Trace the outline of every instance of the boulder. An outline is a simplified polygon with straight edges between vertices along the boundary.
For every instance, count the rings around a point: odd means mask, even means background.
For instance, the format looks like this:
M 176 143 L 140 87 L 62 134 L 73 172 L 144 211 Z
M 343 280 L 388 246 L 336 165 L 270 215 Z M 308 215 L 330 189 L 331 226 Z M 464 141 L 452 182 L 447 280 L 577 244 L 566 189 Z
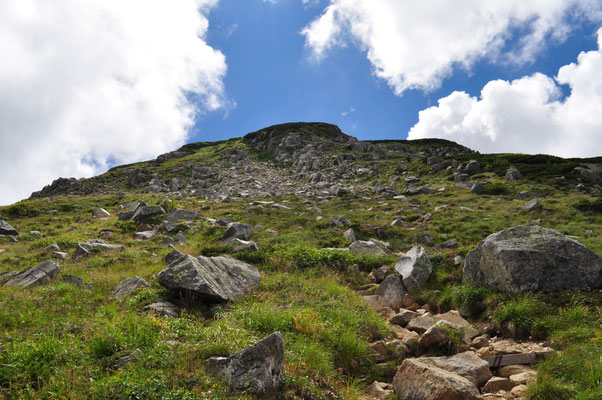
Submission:
M 524 179 L 524 177 L 516 167 L 512 166 L 507 170 L 507 171 L 505 175 L 505 179 L 512 182 Z
M 403 297 L 406 291 L 402 282 L 402 277 L 398 274 L 392 274 L 387 276 L 374 292 L 375 295 L 382 297 L 385 306 L 397 311 L 401 308 Z
M 174 249 L 163 258 L 163 261 L 167 263 L 168 264 L 170 264 L 186 256 L 185 254 L 179 251 Z
M 153 230 L 149 230 L 147 231 L 137 232 L 134 237 L 138 240 L 147 240 L 151 239 L 157 235 L 157 232 Z
M 478 389 L 472 382 L 461 376 L 423 362 L 419 359 L 405 359 L 393 379 L 394 390 L 398 400 L 477 400 L 480 398 Z
M 0 275 L 0 284 L 1 284 L 10 280 L 11 280 L 14 276 L 19 275 L 19 271 L 8 271 L 10 272 L 2 273 Z
M 83 287 L 84 285 L 83 281 L 82 279 L 72 275 L 71 275 L 66 274 L 61 276 L 61 280 L 75 287 Z
M 496 393 L 502 390 L 505 391 L 510 391 L 515 385 L 510 379 L 501 377 L 493 377 L 488 380 L 482 389 L 483 393 Z
M 137 276 L 133 276 L 125 279 L 111 292 L 111 295 L 115 297 L 124 297 L 129 295 L 137 289 L 146 287 L 150 287 L 147 281 Z
M 432 326 L 437 322 L 431 313 L 426 313 L 413 319 L 406 325 L 406 329 L 415 331 L 419 333 L 424 333 Z
M 589 288 L 599 289 L 602 285 L 602 262 L 598 256 L 581 243 L 557 231 L 535 225 L 523 225 L 492 234 L 479 244 L 476 249 L 468 253 L 463 267 L 463 282 L 480 287 L 485 287 L 495 291 L 506 292 L 542 291 L 547 292 L 566 290 L 581 290 Z
M 492 376 L 488 363 L 482 359 L 473 351 L 469 351 L 460 353 L 447 357 L 432 357 L 420 358 L 421 362 L 434 366 L 459 375 L 467 379 L 475 385 L 480 386 L 486 383 Z
M 399 259 L 394 268 L 400 273 L 403 278 L 403 284 L 408 291 L 422 289 L 425 285 L 433 270 L 433 266 L 428 258 L 427 254 L 423 247 L 419 246 L 415 246 Z
M 419 315 L 416 312 L 401 308 L 399 311 L 396 315 L 392 316 L 389 320 L 390 323 L 395 324 L 401 326 L 405 326 L 413 319 Z
M 228 243 L 228 245 L 232 247 L 233 251 L 237 252 L 241 251 L 252 252 L 258 251 L 258 247 L 256 243 L 253 241 L 249 241 L 241 240 L 237 238 L 232 238 Z
M 163 208 L 159 206 L 148 206 L 142 203 L 133 211 L 133 213 L 129 219 L 136 222 L 142 222 L 149 218 L 159 215 L 166 214 Z
M 195 212 L 182 209 L 174 209 L 163 216 L 162 219 L 163 221 L 167 221 L 173 224 L 176 224 L 183 221 L 191 221 L 200 219 L 202 216 Z
M 538 199 L 532 199 L 523 205 L 521 208 L 526 211 L 529 211 L 541 208 L 542 206 Z
M 205 365 L 206 369 L 226 380 L 233 391 L 248 392 L 255 394 L 263 394 L 275 391 L 279 387 L 284 363 L 284 339 L 280 333 L 276 332 L 260 341 L 253 346 L 243 350 L 229 357 L 213 357 L 206 360 Z
M 0 235 L 18 236 L 19 234 L 8 222 L 4 220 L 0 220 Z
M 473 327 L 470 323 L 460 316 L 459 312 L 455 310 L 450 310 L 449 312 L 442 314 L 438 314 L 433 317 L 437 321 L 445 320 L 458 325 L 463 328 L 464 335 L 463 339 L 465 344 L 470 344 L 472 339 L 477 336 L 479 332 Z
M 390 272 L 388 267 L 386 266 L 382 266 L 372 271 L 372 275 L 376 283 L 380 283 L 388 276 L 389 272 Z
M 48 283 L 55 277 L 57 276 L 60 270 L 59 264 L 51 260 L 47 260 L 34 267 L 16 276 L 4 284 L 7 286 L 16 286 L 29 287 L 40 286 Z
M 126 246 L 120 245 L 114 245 L 106 243 L 104 240 L 98 239 L 92 239 L 87 242 L 83 243 L 79 243 L 76 248 L 75 255 L 76 258 L 89 256 L 92 250 L 103 251 L 124 251 Z
M 381 296 L 377 295 L 364 295 L 366 296 L 362 296 L 362 297 L 369 307 L 378 312 L 380 310 L 384 308 L 385 306 L 384 302 Z
M 247 241 L 251 238 L 252 230 L 252 226 L 248 225 L 237 222 L 232 222 L 227 225 L 227 228 L 222 237 L 223 243 L 227 243 L 233 239 L 238 239 L 242 240 Z
M 602 176 L 597 172 L 591 169 L 579 167 L 578 166 L 575 170 L 575 171 L 579 176 L 582 180 L 591 183 L 602 182 Z
M 355 240 L 349 247 L 349 249 L 353 254 L 358 255 L 366 254 L 373 255 L 386 255 L 386 254 L 382 247 L 372 241 L 367 241 Z
M 465 172 L 470 175 L 478 173 L 482 170 L 481 169 L 479 162 L 475 160 L 470 160 L 467 164 L 464 169 Z
M 175 244 L 188 244 L 189 242 L 189 241 L 185 235 L 181 232 L 179 232 L 174 236 L 173 240 Z
M 420 339 L 420 345 L 426 348 L 433 346 L 440 346 L 445 344 L 449 342 L 451 332 L 456 331 L 463 334 L 463 330 L 460 326 L 445 320 L 438 321 L 425 332 Z
M 201 256 L 197 258 L 186 256 L 175 261 L 158 274 L 158 281 L 164 287 L 172 291 L 190 293 L 199 297 L 203 300 L 210 302 L 221 302 L 232 301 L 254 290 L 258 285 L 261 278 L 257 269 L 248 264 L 228 256 L 208 257 Z
M 344 237 L 352 242 L 355 242 L 356 240 L 356 236 L 353 229 L 351 228 L 349 228 L 349 229 L 345 231 L 343 235 Z

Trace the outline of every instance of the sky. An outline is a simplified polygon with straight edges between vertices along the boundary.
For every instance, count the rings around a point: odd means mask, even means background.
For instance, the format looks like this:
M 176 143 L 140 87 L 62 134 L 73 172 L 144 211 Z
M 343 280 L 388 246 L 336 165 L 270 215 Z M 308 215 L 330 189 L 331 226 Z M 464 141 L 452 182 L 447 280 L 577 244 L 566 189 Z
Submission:
M 566 157 L 602 156 L 602 2 L 596 0 L 424 0 L 177 0 L 5 0 L 0 3 L 0 185 L 0 205 L 16 202 L 60 177 L 86 177 L 101 173 L 112 166 L 150 159 L 190 142 L 218 140 L 240 136 L 273 124 L 296 121 L 321 121 L 337 124 L 346 133 L 364 140 L 438 137 L 452 140 L 482 152 L 546 153 Z

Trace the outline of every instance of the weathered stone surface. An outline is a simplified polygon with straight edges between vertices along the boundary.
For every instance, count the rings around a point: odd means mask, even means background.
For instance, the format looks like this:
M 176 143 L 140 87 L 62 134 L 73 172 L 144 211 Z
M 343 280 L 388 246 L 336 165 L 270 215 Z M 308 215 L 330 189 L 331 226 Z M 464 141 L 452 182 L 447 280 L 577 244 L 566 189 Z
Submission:
M 174 317 L 178 317 L 180 314 L 180 308 L 177 306 L 169 302 L 157 302 L 149 305 L 144 308 L 145 310 L 150 311 L 156 314 L 164 316 Z
M 479 399 L 479 392 L 475 385 L 465 378 L 437 367 L 425 363 L 418 359 L 405 359 L 397 372 L 393 380 L 393 387 L 398 400 L 475 400 Z
M 368 388 L 368 392 L 372 399 L 378 399 L 376 400 L 384 399 L 393 392 L 391 384 L 386 383 L 374 381 Z
M 464 168 L 465 172 L 471 175 L 477 173 L 481 171 L 481 168 L 479 162 L 475 160 L 470 160 Z
M 419 333 L 424 333 L 432 326 L 437 322 L 433 316 L 433 315 L 429 313 L 425 313 L 425 314 L 417 317 L 413 319 L 408 323 L 406 327 L 407 329 L 415 331 Z
M 377 295 L 365 295 L 367 296 L 362 296 L 362 297 L 369 307 L 376 311 L 378 311 L 386 306 L 385 305 L 385 304 L 382 297 Z
M 153 230 L 149 230 L 147 231 L 137 232 L 135 235 L 135 239 L 140 240 L 147 240 L 151 239 L 157 235 L 157 232 Z
M 163 261 L 167 263 L 168 264 L 170 264 L 186 256 L 185 254 L 179 251 L 174 249 L 163 258 Z
M 575 172 L 577 172 L 580 178 L 584 181 L 591 183 L 602 182 L 602 176 L 595 171 L 594 170 L 580 167 L 576 167 L 578 168 L 575 168 Z
M 345 231 L 343 235 L 344 237 L 352 242 L 355 242 L 356 240 L 356 236 L 353 229 L 351 228 L 349 228 L 349 229 Z
M 372 273 L 375 282 L 380 283 L 387 277 L 390 271 L 388 267 L 384 266 L 382 266 L 378 268 L 373 270 Z
M 256 243 L 253 241 L 246 241 L 235 238 L 232 238 L 228 243 L 228 245 L 232 247 L 233 251 L 237 252 L 242 251 L 251 252 L 258 251 L 258 247 Z
M 187 210 L 181 209 L 174 209 L 163 216 L 162 219 L 163 221 L 167 221 L 171 223 L 176 224 L 183 221 L 191 221 L 200 219 L 202 216 L 195 212 Z
M 512 181 L 516 181 L 524 179 L 524 177 L 516 167 L 512 166 L 507 170 L 507 171 L 505 175 L 505 179 L 512 182 Z
M 1 284 L 8 281 L 14 277 L 15 276 L 19 274 L 19 271 L 12 271 L 8 272 L 0 274 L 0 284 Z
M 43 249 L 44 252 L 53 253 L 56 251 L 60 251 L 60 247 L 56 244 L 52 244 Z
M 256 288 L 261 278 L 259 272 L 253 266 L 228 256 L 210 257 L 198 257 L 186 256 L 175 261 L 158 274 L 158 280 L 161 285 L 170 290 L 180 292 L 190 292 L 209 302 L 219 302 L 232 301 L 250 292 Z
M 114 245 L 106 243 L 104 240 L 98 239 L 92 239 L 87 242 L 83 243 L 79 243 L 76 249 L 75 253 L 75 257 L 85 257 L 89 256 L 92 250 L 103 251 L 124 251 L 126 246 L 120 245 Z
M 463 339 L 466 344 L 470 344 L 472 339 L 473 338 L 478 335 L 479 332 L 467 321 L 461 317 L 457 310 L 450 310 L 449 312 L 442 314 L 438 314 L 434 316 L 436 321 L 445 320 L 453 323 L 462 327 L 464 332 L 464 336 Z
M 398 274 L 392 274 L 387 276 L 375 291 L 374 294 L 382 297 L 384 305 L 396 311 L 400 309 L 402 305 L 403 296 L 406 292 L 402 282 L 402 277 Z
M 253 346 L 243 350 L 229 357 L 213 357 L 205 361 L 205 365 L 208 370 L 228 381 L 231 391 L 243 391 L 258 394 L 263 394 L 275 391 L 279 388 L 284 361 L 284 339 L 280 333 L 276 332 L 262 340 Z
M 5 220 L 0 220 L 0 235 L 3 235 L 16 236 L 20 234 Z
M 415 246 L 399 259 L 394 268 L 403 276 L 403 284 L 407 290 L 419 290 L 423 288 L 433 270 L 433 267 L 424 248 L 420 246 Z
M 129 219 L 136 222 L 142 222 L 147 219 L 154 216 L 166 214 L 163 208 L 159 206 L 148 206 L 143 203 L 140 204 L 134 211 Z
M 502 390 L 506 391 L 510 391 L 515 385 L 510 379 L 502 377 L 493 377 L 485 383 L 482 389 L 482 393 L 495 393 Z
M 525 365 L 508 365 L 506 366 L 500 367 L 498 371 L 498 375 L 502 377 L 509 377 L 512 375 L 514 375 L 529 371 L 532 371 L 533 369 Z
M 415 312 L 405 309 L 400 309 L 398 313 L 389 319 L 389 322 L 402 326 L 404 326 L 408 323 L 414 318 L 418 316 L 419 315 Z
M 4 284 L 7 286 L 14 286 L 31 287 L 43 285 L 48 283 L 55 277 L 57 276 L 60 270 L 59 264 L 51 260 L 47 260 L 34 267 L 16 276 Z
M 477 248 L 467 255 L 463 270 L 463 281 L 467 283 L 497 291 L 506 292 L 540 291 L 549 292 L 563 290 L 577 290 L 602 287 L 602 263 L 599 257 L 581 243 L 554 230 L 534 225 L 525 225 L 492 234 L 479 244 Z
M 366 254 L 371 255 L 386 255 L 386 253 L 381 246 L 376 243 L 372 241 L 365 241 L 355 240 L 349 247 L 349 249 L 353 254 L 358 255 Z
M 137 289 L 151 286 L 143 279 L 137 276 L 133 276 L 125 279 L 112 291 L 111 295 L 115 297 L 124 297 L 129 295 Z
M 420 358 L 420 361 L 459 375 L 467 379 L 475 385 L 480 386 L 488 381 L 492 376 L 488 363 L 471 351 L 460 353 L 447 357 L 434 357 Z
M 533 199 L 525 203 L 521 208 L 524 210 L 529 211 L 541 208 L 541 204 L 538 199 Z
M 251 238 L 252 231 L 252 227 L 250 225 L 244 224 L 237 222 L 232 222 L 227 225 L 227 228 L 222 237 L 223 243 L 227 243 L 233 239 L 238 239 L 242 240 L 247 241 Z
M 61 280 L 64 282 L 71 284 L 72 286 L 79 287 L 83 287 L 84 285 L 83 281 L 82 279 L 72 275 L 71 275 L 66 274 L 61 276 Z

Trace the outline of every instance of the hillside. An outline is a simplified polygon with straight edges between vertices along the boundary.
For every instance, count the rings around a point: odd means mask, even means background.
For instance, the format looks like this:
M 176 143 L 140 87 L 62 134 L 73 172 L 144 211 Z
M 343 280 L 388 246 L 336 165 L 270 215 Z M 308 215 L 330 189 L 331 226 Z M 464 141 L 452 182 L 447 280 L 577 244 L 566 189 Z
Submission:
M 0 376 L 0 399 L 249 399 L 253 398 L 304 399 L 447 398 L 404 393 L 406 387 L 431 379 L 443 388 L 450 379 L 467 390 L 455 398 L 528 399 L 599 399 L 602 395 L 601 276 L 602 234 L 602 158 L 568 159 L 542 155 L 481 154 L 456 143 L 438 139 L 411 141 L 360 141 L 325 123 L 293 123 L 269 127 L 240 137 L 214 143 L 192 143 L 150 161 L 116 167 L 99 176 L 87 179 L 60 178 L 25 200 L 0 210 L 0 269 Z M 263 394 L 255 394 L 255 380 L 237 388 L 223 371 L 237 368 L 236 352 L 247 348 L 279 331 L 285 344 L 282 361 L 274 354 L 267 374 L 277 383 Z M 485 378 L 468 379 L 425 364 L 424 360 L 470 353 L 481 363 L 488 358 L 530 353 L 534 358 L 504 377 L 503 366 L 485 367 Z M 487 252 L 487 236 L 519 226 L 521 231 L 506 241 L 500 251 Z M 266 363 L 264 353 L 278 353 L 278 344 L 253 354 L 253 372 Z M 485 276 L 496 267 L 507 268 L 496 276 Z M 458 317 L 448 323 L 434 323 L 452 314 Z M 511 254 L 496 265 L 499 253 Z M 27 272 L 47 260 L 37 271 Z

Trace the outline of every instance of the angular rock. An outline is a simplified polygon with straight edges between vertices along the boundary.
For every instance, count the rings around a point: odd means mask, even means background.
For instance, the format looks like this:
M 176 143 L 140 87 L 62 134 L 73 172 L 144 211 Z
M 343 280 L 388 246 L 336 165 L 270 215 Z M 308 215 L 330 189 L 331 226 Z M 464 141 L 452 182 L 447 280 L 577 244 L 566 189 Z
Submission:
M 387 276 L 375 291 L 374 294 L 382 297 L 385 306 L 390 308 L 396 311 L 400 309 L 402 305 L 403 296 L 406 292 L 402 282 L 402 277 L 398 274 L 392 274 Z
M 66 274 L 61 276 L 61 280 L 64 282 L 71 284 L 72 286 L 79 287 L 83 287 L 84 284 L 82 279 L 79 278 L 71 275 Z
M 403 276 L 403 284 L 408 291 L 423 289 L 433 270 L 433 267 L 423 247 L 419 246 L 415 246 L 399 259 L 394 268 Z
M 524 179 L 524 177 L 516 167 L 512 166 L 507 170 L 507 171 L 505 175 L 505 179 L 512 182 Z
M 582 290 L 588 288 L 599 289 L 602 285 L 602 263 L 599 257 L 581 243 L 557 231 L 535 225 L 524 225 L 492 234 L 479 244 L 476 249 L 468 253 L 463 270 L 463 281 L 475 286 L 486 287 L 494 291 L 507 292 L 541 291 L 546 292 L 565 290 Z
M 362 296 L 362 297 L 369 307 L 378 312 L 380 310 L 385 307 L 385 304 L 382 297 L 378 295 L 365 295 L 367 296 Z
M 19 274 L 19 271 L 12 271 L 8 272 L 0 274 L 0 284 L 1 284 L 8 281 L 14 277 L 15 276 Z
M 147 240 L 151 239 L 157 235 L 157 232 L 153 230 L 149 230 L 147 231 L 137 232 L 135 235 L 135 239 L 140 240 Z
M 237 252 L 242 251 L 251 252 L 258 251 L 258 247 L 256 243 L 253 241 L 246 241 L 235 238 L 232 238 L 228 243 L 228 245 L 232 247 L 233 251 Z
M 144 307 L 144 310 L 150 311 L 156 314 L 164 316 L 174 317 L 178 317 L 180 314 L 180 308 L 177 306 L 169 302 L 156 302 Z
M 109 212 L 102 208 L 97 208 L 93 210 L 92 209 L 92 213 L 95 218 L 100 219 L 105 219 L 111 216 L 111 215 Z
M 413 319 L 408 323 L 406 327 L 408 330 L 412 330 L 420 333 L 424 333 L 432 326 L 437 322 L 434 318 L 429 312 L 425 314 L 417 317 Z
M 487 382 L 492 376 L 488 363 L 471 351 L 466 352 L 460 353 L 447 357 L 434 357 L 420 358 L 420 361 L 459 375 L 467 379 L 475 385 L 480 386 Z
M 464 334 L 464 343 L 470 344 L 472 339 L 479 333 L 470 323 L 460 316 L 459 312 L 455 310 L 450 310 L 449 312 L 442 314 L 438 314 L 434 316 L 435 321 L 445 320 L 453 323 L 462 327 Z
M 0 220 L 0 235 L 18 236 L 19 234 L 8 222 L 4 220 Z
M 189 241 L 185 235 L 181 232 L 178 232 L 174 237 L 174 243 L 179 244 L 188 244 L 189 242 Z
M 387 398 L 387 396 L 393 392 L 391 384 L 380 382 L 374 381 L 368 388 L 368 392 L 372 399 L 376 399 L 378 400 Z
M 163 208 L 159 206 L 153 206 L 141 205 L 145 203 L 140 203 L 142 204 L 138 206 L 129 219 L 136 222 L 142 222 L 147 219 L 156 216 L 166 214 Z
M 183 221 L 193 221 L 202 218 L 202 216 L 195 212 L 182 209 L 174 209 L 163 216 L 162 219 L 163 221 L 167 221 L 173 224 L 177 224 Z
M 541 204 L 537 199 L 533 199 L 524 204 L 521 208 L 524 210 L 529 211 L 541 208 Z
M 344 237 L 352 242 L 354 242 L 356 241 L 356 237 L 353 229 L 351 228 L 350 228 L 346 231 L 345 231 L 343 235 Z
M 89 256 L 92 250 L 103 251 L 124 251 L 126 246 L 120 245 L 112 245 L 107 243 L 103 240 L 99 239 L 92 239 L 87 242 L 83 243 L 79 243 L 76 248 L 75 255 L 76 258 Z
M 582 180 L 591 183 L 602 182 L 602 176 L 595 171 L 594 170 L 580 167 L 576 167 L 578 168 L 575 168 L 575 172 L 577 172 Z
M 257 269 L 248 264 L 228 256 L 208 257 L 198 257 L 186 256 L 175 261 L 158 274 L 158 280 L 161 285 L 170 290 L 178 292 L 191 293 L 209 302 L 221 302 L 232 301 L 249 293 L 257 287 L 261 278 Z
M 205 365 L 208 370 L 226 380 L 233 391 L 246 392 L 257 394 L 263 394 L 275 391 L 279 388 L 284 361 L 284 339 L 280 333 L 276 332 L 262 340 L 253 346 L 243 350 L 229 357 L 213 357 L 205 361 Z
M 524 372 L 533 371 L 533 369 L 527 366 L 523 365 L 508 365 L 506 366 L 500 367 L 498 371 L 498 375 L 502 377 L 509 377 L 513 375 L 519 374 Z
M 420 339 L 420 343 L 423 347 L 427 348 L 433 346 L 439 346 L 447 343 L 450 338 L 448 333 L 453 330 L 454 331 L 463 332 L 463 330 L 460 326 L 445 320 L 438 321 L 425 332 Z
M 51 281 L 55 277 L 57 276 L 60 270 L 59 264 L 51 260 L 47 260 L 34 267 L 16 276 L 4 284 L 7 286 L 14 286 L 31 287 L 44 285 Z
M 186 256 L 185 254 L 179 251 L 174 249 L 163 258 L 163 261 L 167 263 L 168 264 L 170 264 Z
M 56 244 L 52 244 L 43 249 L 44 253 L 45 252 L 53 253 L 57 251 L 60 251 L 60 247 Z
M 505 391 L 509 391 L 516 386 L 510 379 L 501 377 L 493 377 L 489 379 L 483 387 L 482 390 L 483 393 L 496 393 L 502 390 Z
M 237 222 L 232 222 L 227 225 L 227 228 L 223 235 L 222 239 L 223 243 L 227 243 L 233 239 L 238 239 L 242 240 L 247 241 L 251 238 L 252 230 L 252 226 L 248 225 Z
M 420 359 L 405 359 L 397 372 L 393 380 L 393 386 L 398 400 L 479 400 L 479 392 L 475 385 L 465 378 L 437 367 L 421 362 Z
M 418 315 L 417 313 L 406 309 L 400 309 L 398 313 L 389 319 L 389 322 L 403 327 L 404 326 L 409 323 L 412 319 L 416 318 Z
M 389 269 L 385 266 L 382 266 L 378 268 L 373 270 L 372 273 L 375 282 L 380 283 L 386 278 L 389 273 Z
M 478 173 L 482 170 L 481 169 L 479 162 L 475 160 L 470 160 L 464 168 L 465 172 L 471 175 L 477 173 Z
M 137 276 L 133 276 L 125 279 L 111 292 L 111 295 L 115 297 L 124 297 L 129 295 L 137 289 L 142 288 L 150 287 L 147 281 Z
M 377 244 L 371 241 L 363 241 L 357 240 L 349 246 L 349 249 L 353 254 L 358 255 L 366 254 L 371 255 L 386 255 L 385 251 Z

